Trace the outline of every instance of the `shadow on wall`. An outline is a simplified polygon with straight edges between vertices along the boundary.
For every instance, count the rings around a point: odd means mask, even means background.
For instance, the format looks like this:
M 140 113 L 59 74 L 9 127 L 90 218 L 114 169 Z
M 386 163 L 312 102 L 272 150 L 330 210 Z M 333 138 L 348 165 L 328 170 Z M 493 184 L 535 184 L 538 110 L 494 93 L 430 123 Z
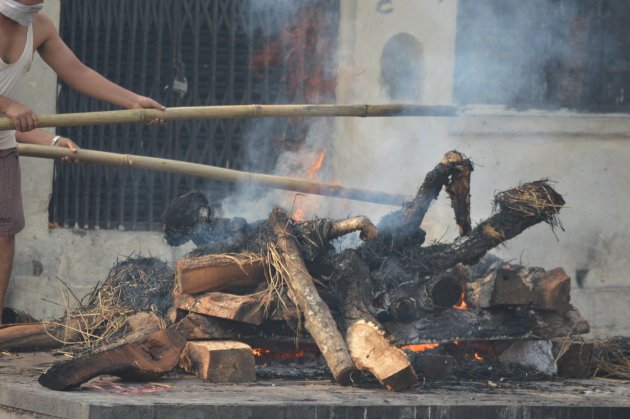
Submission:
M 422 82 L 424 70 L 424 60 L 423 45 L 413 36 L 407 33 L 398 33 L 390 38 L 385 45 L 381 57 L 381 66 L 380 83 L 390 99 L 418 102 L 422 100 Z

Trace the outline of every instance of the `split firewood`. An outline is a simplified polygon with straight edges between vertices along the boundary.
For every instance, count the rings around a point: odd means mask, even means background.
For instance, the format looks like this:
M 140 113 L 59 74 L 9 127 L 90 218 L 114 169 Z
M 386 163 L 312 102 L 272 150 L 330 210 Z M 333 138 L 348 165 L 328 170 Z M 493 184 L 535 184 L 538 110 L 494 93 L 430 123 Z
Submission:
M 532 268 L 502 263 L 482 278 L 467 285 L 466 298 L 466 303 L 472 307 L 485 308 L 502 305 L 527 305 L 535 309 L 550 310 L 567 310 L 570 306 L 570 278 L 561 267 L 547 272 L 541 268 Z
M 254 254 L 240 254 L 212 254 L 196 257 L 191 257 L 179 259 L 176 264 L 175 288 L 174 293 L 193 294 L 208 291 L 219 291 L 227 289 L 233 289 L 252 288 L 265 281 L 265 265 L 262 255 Z
M 259 325 L 266 319 L 264 305 L 259 296 L 253 295 L 237 295 L 218 292 L 207 292 L 192 296 L 188 294 L 181 294 L 174 297 L 174 303 L 177 308 L 192 312 L 225 319 L 234 320 L 251 324 Z
M 145 381 L 156 379 L 172 370 L 177 364 L 186 342 L 174 329 L 165 329 L 148 335 L 135 333 L 116 343 L 104 347 L 96 352 L 71 360 L 55 364 L 39 377 L 38 382 L 47 388 L 60 391 L 72 389 L 100 375 L 113 375 L 124 379 Z
M 288 216 L 285 211 L 276 207 L 269 216 L 269 222 L 277 239 L 277 247 L 281 257 L 276 269 L 281 271 L 289 289 L 289 296 L 304 317 L 304 325 L 316 343 L 328 365 L 337 383 L 344 385 L 351 385 L 351 374 L 356 370 L 342 336 L 337 327 L 329 308 L 320 297 L 316 289 L 312 278 L 305 265 L 296 242 Z
M 244 343 L 232 341 L 204 341 L 200 342 L 187 342 L 179 364 L 182 369 L 199 377 L 205 381 L 215 383 L 235 383 L 252 382 L 256 380 L 255 361 L 252 348 Z
M 345 339 L 353 361 L 359 370 L 368 371 L 382 384 L 390 391 L 400 391 L 412 386 L 417 382 L 417 378 L 409 360 L 405 353 L 390 342 L 386 337 L 384 331 L 378 322 L 371 314 L 366 301 L 370 301 L 369 282 L 369 269 L 363 260 L 359 257 L 355 251 L 347 250 L 339 256 L 334 276 L 332 280 L 343 295 L 343 321 L 346 330 Z

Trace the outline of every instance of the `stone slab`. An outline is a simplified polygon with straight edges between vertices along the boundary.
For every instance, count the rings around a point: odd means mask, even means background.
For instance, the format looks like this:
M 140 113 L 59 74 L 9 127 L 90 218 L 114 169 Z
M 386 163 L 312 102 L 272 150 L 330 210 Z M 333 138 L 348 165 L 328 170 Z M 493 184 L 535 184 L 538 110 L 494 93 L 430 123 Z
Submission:
M 502 388 L 483 382 L 427 382 L 421 387 L 400 393 L 391 393 L 379 388 L 342 387 L 326 381 L 261 381 L 250 384 L 209 384 L 188 376 L 175 376 L 159 381 L 170 386 L 169 390 L 154 394 L 117 394 L 89 388 L 68 392 L 57 392 L 46 389 L 37 383 L 36 377 L 52 360 L 50 354 L 3 355 L 0 359 L 0 418 L 7 411 L 7 417 L 38 418 L 100 419 L 109 418 L 150 418 L 154 419 L 223 417 L 236 418 L 386 418 L 456 418 L 467 419 L 499 417 L 504 418 L 601 418 L 620 419 L 630 417 L 630 385 L 590 380 L 553 381 L 501 384 Z M 134 387 L 132 383 L 123 387 Z

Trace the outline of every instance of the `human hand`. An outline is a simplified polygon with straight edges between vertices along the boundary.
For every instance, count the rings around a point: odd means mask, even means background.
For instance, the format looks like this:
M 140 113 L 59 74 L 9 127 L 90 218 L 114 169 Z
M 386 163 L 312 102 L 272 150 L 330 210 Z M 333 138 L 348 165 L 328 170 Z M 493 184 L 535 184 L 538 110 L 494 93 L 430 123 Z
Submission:
M 30 131 L 36 128 L 38 123 L 35 113 L 28 107 L 18 102 L 11 100 L 10 99 L 2 112 L 13 121 L 16 130 L 22 132 Z
M 64 147 L 69 149 L 75 154 L 79 149 L 76 143 L 72 140 L 64 137 L 60 137 L 59 140 L 52 146 L 60 147 Z M 80 163 L 79 159 L 74 158 L 70 157 L 63 157 L 61 160 L 67 163 L 73 163 L 78 164 Z
M 137 96 L 131 108 L 134 109 L 157 109 L 163 111 L 167 108 L 156 101 L 150 98 L 142 96 Z M 165 119 L 157 118 L 147 122 L 148 125 L 162 125 L 165 123 Z

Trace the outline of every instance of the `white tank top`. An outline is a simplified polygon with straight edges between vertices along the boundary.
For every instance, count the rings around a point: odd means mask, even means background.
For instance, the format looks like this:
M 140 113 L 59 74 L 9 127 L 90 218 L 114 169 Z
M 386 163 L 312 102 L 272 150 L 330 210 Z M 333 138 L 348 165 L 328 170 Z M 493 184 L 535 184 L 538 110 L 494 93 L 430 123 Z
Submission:
M 20 57 L 15 63 L 7 64 L 0 57 L 0 95 L 4 96 L 10 99 L 15 100 L 19 85 L 25 74 L 30 70 L 33 57 L 33 32 L 32 25 L 28 26 L 26 44 Z M 0 131 L 0 150 L 12 148 L 16 147 L 15 131 Z

